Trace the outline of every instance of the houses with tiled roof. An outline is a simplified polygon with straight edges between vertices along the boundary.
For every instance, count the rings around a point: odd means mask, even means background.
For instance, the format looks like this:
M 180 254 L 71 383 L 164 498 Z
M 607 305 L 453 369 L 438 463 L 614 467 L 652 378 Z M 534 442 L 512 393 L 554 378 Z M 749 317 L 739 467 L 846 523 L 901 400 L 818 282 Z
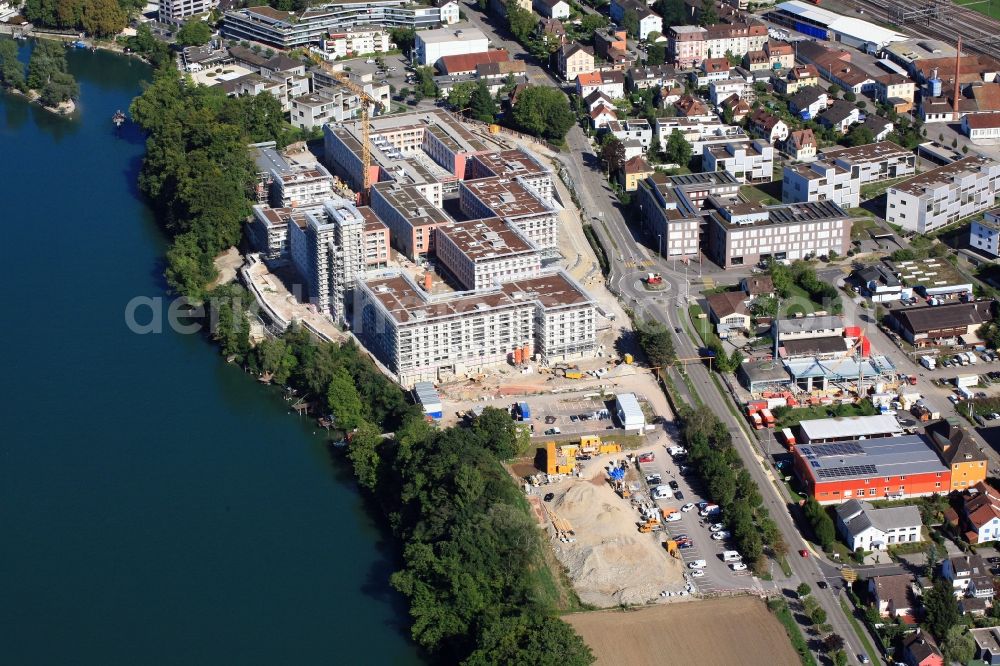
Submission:
M 594 54 L 591 50 L 576 43 L 562 45 L 556 54 L 557 71 L 564 80 L 574 82 L 580 74 L 593 72 L 595 68 Z
M 809 161 L 816 158 L 817 150 L 817 142 L 813 130 L 810 128 L 800 130 L 792 131 L 789 136 L 784 145 L 784 152 L 796 160 L 801 161 Z
M 745 301 L 745 294 L 741 291 L 728 291 L 709 295 L 706 300 L 708 305 L 711 322 L 716 325 L 716 331 L 721 340 L 729 337 L 730 332 L 750 331 L 751 317 Z
M 710 112 L 706 104 L 699 99 L 690 95 L 683 95 L 675 104 L 679 116 L 691 118 L 694 117 L 715 117 Z
M 648 163 L 645 158 L 640 155 L 627 160 L 620 171 L 618 175 L 619 182 L 625 190 L 630 192 L 636 191 L 638 187 L 638 183 L 654 173 L 654 169 Z
M 474 74 L 480 64 L 507 62 L 510 60 L 509 52 L 503 49 L 498 49 L 484 52 L 445 56 L 439 59 L 436 65 L 441 74 L 451 76 Z
M 874 576 L 869 579 L 869 592 L 880 615 L 887 618 L 901 618 L 905 622 L 914 622 L 912 613 L 915 603 L 915 594 L 913 588 L 915 582 L 912 574 L 893 574 L 895 575 Z
M 762 108 L 757 108 L 750 116 L 749 123 L 750 131 L 755 135 L 765 139 L 772 144 L 778 141 L 783 141 L 788 138 L 789 129 L 786 123 L 777 116 Z
M 970 488 L 963 495 L 961 526 L 966 539 L 970 543 L 983 543 L 991 541 L 1000 541 L 1000 493 L 984 480 Z
M 749 114 L 751 109 L 749 104 L 738 95 L 734 93 L 720 103 L 721 108 L 730 113 L 734 122 L 740 122 Z
M 945 661 L 942 653 L 938 648 L 931 635 L 918 629 L 915 633 L 907 636 L 903 639 L 902 646 L 904 661 L 908 666 L 944 666 Z
M 595 71 L 595 72 L 579 74 L 576 81 L 577 94 L 584 98 L 596 91 L 602 92 L 613 99 L 619 99 L 625 97 L 624 74 L 619 71 Z

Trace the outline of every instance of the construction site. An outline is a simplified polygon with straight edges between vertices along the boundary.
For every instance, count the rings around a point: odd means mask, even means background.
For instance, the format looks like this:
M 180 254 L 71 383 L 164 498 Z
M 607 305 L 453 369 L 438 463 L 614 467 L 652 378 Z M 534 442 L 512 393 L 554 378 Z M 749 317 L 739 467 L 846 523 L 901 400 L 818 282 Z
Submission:
M 663 527 L 664 515 L 653 501 L 639 472 L 636 455 L 622 452 L 621 444 L 592 436 L 581 438 L 578 442 L 559 446 L 552 440 L 539 449 L 536 462 L 540 472 L 527 478 L 526 483 L 529 498 L 543 527 L 551 537 L 555 554 L 564 567 L 581 601 L 602 608 L 624 605 L 637 605 L 689 596 L 695 591 L 693 585 L 685 581 L 683 565 L 676 546 L 667 539 Z

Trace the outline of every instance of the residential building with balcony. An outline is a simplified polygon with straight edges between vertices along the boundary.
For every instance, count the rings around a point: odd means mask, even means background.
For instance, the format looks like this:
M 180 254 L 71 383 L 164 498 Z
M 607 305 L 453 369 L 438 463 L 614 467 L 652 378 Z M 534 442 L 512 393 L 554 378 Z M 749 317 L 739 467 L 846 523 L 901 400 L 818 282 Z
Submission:
M 933 169 L 888 189 L 887 194 L 886 220 L 907 230 L 923 234 L 977 213 L 994 207 L 1000 186 L 1000 162 L 977 155 L 964 158 L 950 164 Z

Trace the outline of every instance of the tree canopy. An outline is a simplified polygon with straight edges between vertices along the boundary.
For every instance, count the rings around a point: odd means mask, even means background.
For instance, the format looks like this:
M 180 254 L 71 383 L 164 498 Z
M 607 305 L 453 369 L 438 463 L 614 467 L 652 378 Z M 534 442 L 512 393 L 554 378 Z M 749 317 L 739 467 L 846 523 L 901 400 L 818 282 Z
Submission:
M 69 73 L 65 55 L 65 50 L 60 43 L 44 40 L 36 42 L 29 62 L 27 84 L 30 89 L 40 91 L 40 100 L 45 106 L 54 107 L 61 103 L 78 97 L 79 93 L 78 85 L 73 76 Z
M 81 30 L 95 37 L 109 37 L 120 33 L 128 23 L 129 13 L 141 9 L 142 5 L 132 0 L 27 0 L 23 10 L 24 16 L 36 25 L 55 28 Z
M 683 167 L 688 165 L 692 159 L 693 150 L 691 145 L 679 130 L 674 129 L 668 139 L 664 151 L 667 162 L 677 164 Z
M 472 92 L 470 99 L 470 116 L 475 119 L 484 122 L 492 123 L 498 111 L 497 105 L 484 80 L 479 80 L 476 84 Z
M 512 110 L 513 119 L 517 128 L 529 134 L 560 143 L 575 121 L 565 94 L 557 88 L 545 86 L 528 86 L 518 94 Z
M 176 39 L 179 44 L 183 46 L 200 46 L 208 43 L 212 37 L 212 29 L 207 23 L 194 17 L 194 19 L 187 20 L 184 24 L 176 33 Z
M 18 49 L 17 44 L 14 40 L 8 39 L 0 39 L 0 81 L 3 85 L 23 91 L 27 88 L 23 65 L 18 58 Z

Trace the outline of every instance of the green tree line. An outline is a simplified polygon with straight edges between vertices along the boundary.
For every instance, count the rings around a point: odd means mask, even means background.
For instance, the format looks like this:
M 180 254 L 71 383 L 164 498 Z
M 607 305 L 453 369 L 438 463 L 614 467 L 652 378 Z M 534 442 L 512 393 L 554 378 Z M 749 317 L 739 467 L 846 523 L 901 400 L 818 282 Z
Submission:
M 323 398 L 338 427 L 351 432 L 346 455 L 360 484 L 378 501 L 402 545 L 403 568 L 392 576 L 392 584 L 409 599 L 413 639 L 440 662 L 475 665 L 548 664 L 555 666 L 582 666 L 593 661 L 590 650 L 575 632 L 556 615 L 555 583 L 545 562 L 541 534 L 519 487 L 500 462 L 524 452 L 528 437 L 503 410 L 488 407 L 470 428 L 435 429 L 427 423 L 419 410 L 407 403 L 401 390 L 379 372 L 355 345 L 316 344 L 305 329 L 293 326 L 281 337 L 250 347 L 246 322 L 251 296 L 241 287 L 229 284 L 208 294 L 208 318 L 215 323 L 212 334 L 224 353 L 255 371 L 273 373 L 274 382 L 295 387 L 303 395 Z
M 127 24 L 130 14 L 137 12 L 143 8 L 145 3 L 140 0 L 27 0 L 23 12 L 25 17 L 36 25 L 45 27 L 83 31 L 95 37 L 110 37 L 122 31 Z
M 205 286 L 215 277 L 213 258 L 227 248 L 239 243 L 244 219 L 249 215 L 255 170 L 247 149 L 247 143 L 274 140 L 285 143 L 290 129 L 285 122 L 279 102 L 270 94 L 228 98 L 220 88 L 199 86 L 184 79 L 174 69 L 165 67 L 157 71 L 153 82 L 131 105 L 131 117 L 148 133 L 146 153 L 139 178 L 140 190 L 152 201 L 163 225 L 173 239 L 167 254 L 166 279 L 176 293 L 196 299 L 202 298 Z
M 783 555 L 787 548 L 777 525 L 769 515 L 757 486 L 732 443 L 732 436 L 724 422 L 705 405 L 694 408 L 686 406 L 679 411 L 682 437 L 688 452 L 688 462 L 705 482 L 709 495 L 722 511 L 722 519 L 731 534 L 735 548 L 757 572 L 765 570 L 764 548 L 768 546 L 775 555 Z

